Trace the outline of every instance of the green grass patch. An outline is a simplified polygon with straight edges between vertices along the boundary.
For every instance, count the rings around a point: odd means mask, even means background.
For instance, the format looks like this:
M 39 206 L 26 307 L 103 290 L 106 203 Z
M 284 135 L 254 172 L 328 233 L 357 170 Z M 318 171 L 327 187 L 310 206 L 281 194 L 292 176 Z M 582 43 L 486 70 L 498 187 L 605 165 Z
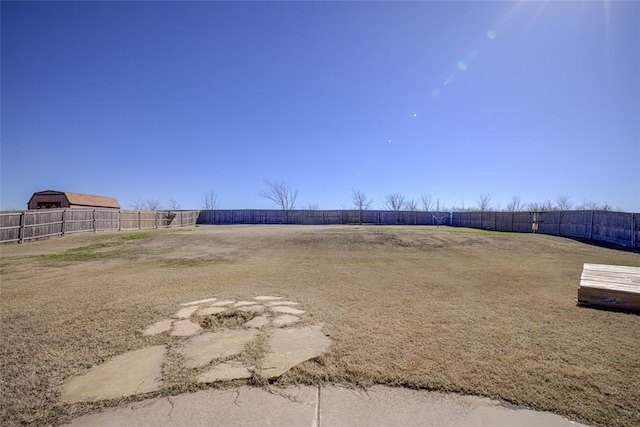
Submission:
M 126 241 L 143 239 L 148 238 L 152 236 L 152 232 L 148 231 L 143 231 L 145 232 L 138 232 L 124 236 L 121 239 Z
M 103 251 L 103 249 L 117 247 L 125 243 L 121 241 L 117 241 L 113 242 L 104 242 L 70 249 L 58 254 L 48 254 L 39 256 L 38 258 L 44 261 L 51 261 L 76 262 L 89 261 L 111 257 L 122 254 L 123 251 L 119 250 Z

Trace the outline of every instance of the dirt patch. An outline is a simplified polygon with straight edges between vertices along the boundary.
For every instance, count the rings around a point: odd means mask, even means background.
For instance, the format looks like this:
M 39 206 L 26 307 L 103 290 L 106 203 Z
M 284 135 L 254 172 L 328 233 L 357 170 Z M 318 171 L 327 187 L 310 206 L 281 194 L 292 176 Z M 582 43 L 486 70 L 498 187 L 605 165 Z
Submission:
M 256 315 L 255 313 L 236 310 L 228 310 L 223 312 L 204 316 L 200 319 L 199 323 L 202 328 L 208 330 L 215 331 L 221 328 L 227 328 L 232 329 L 237 328 L 243 325 L 247 322 L 253 319 Z

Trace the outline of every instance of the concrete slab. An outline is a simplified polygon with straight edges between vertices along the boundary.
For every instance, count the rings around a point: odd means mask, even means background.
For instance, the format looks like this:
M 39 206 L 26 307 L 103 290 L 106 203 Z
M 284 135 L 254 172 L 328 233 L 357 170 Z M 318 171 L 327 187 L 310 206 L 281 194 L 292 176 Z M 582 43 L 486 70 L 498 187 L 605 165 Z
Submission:
M 300 315 L 305 313 L 305 311 L 304 310 L 300 310 L 292 307 L 286 306 L 272 306 L 274 307 L 270 307 L 271 311 L 278 313 L 282 313 L 294 315 Z
M 258 370 L 259 375 L 269 379 L 278 377 L 293 367 L 305 361 L 318 356 L 326 351 L 330 344 L 329 338 L 323 333 L 320 325 L 315 326 L 295 329 L 280 329 L 274 330 L 268 341 L 268 351 L 262 360 L 262 364 Z
M 162 363 L 167 348 L 163 345 L 147 347 L 120 355 L 103 364 L 93 368 L 83 375 L 72 378 L 61 387 L 61 401 L 66 403 L 91 402 L 122 397 L 159 390 L 162 385 Z
M 197 382 L 202 383 L 212 383 L 220 381 L 228 381 L 236 379 L 244 379 L 251 378 L 252 373 L 248 368 L 241 363 L 237 362 L 225 362 L 217 365 L 211 369 L 203 373 L 197 377 Z
M 173 323 L 173 328 L 170 335 L 175 336 L 191 336 L 197 333 L 202 329 L 200 325 L 189 320 L 181 320 Z
M 275 389 L 274 393 L 255 388 L 242 387 L 238 389 L 226 390 L 208 390 L 168 397 L 151 399 L 130 404 L 125 407 L 105 410 L 104 412 L 84 416 L 74 419 L 71 425 L 76 427 L 151 426 L 165 427 L 174 426 L 264 426 L 268 425 L 279 426 L 316 426 L 317 413 L 317 388 L 303 387 L 283 390 L 288 396 L 276 394 L 280 389 Z
M 288 326 L 297 322 L 301 320 L 299 317 L 287 314 L 283 314 L 274 319 L 272 323 L 276 327 L 281 327 Z
M 513 426 L 526 427 L 576 427 L 581 425 L 554 414 L 524 409 L 515 409 L 509 408 L 499 402 L 484 398 L 380 386 L 374 386 L 365 392 L 337 387 L 322 388 L 320 392 L 320 425 L 341 426 L 360 426 L 365 425 L 388 426 L 401 426 L 478 427 L 509 427 Z
M 198 306 L 190 306 L 179 310 L 173 317 L 178 318 L 184 319 L 188 319 L 194 312 L 198 310 Z
M 223 312 L 227 310 L 227 308 L 225 307 L 206 307 L 199 310 L 198 310 L 197 314 L 203 316 L 207 315 L 218 314 Z
M 223 306 L 227 306 L 235 303 L 237 301 L 233 300 L 225 300 L 223 301 L 219 301 L 209 305 L 214 307 Z
M 149 326 L 143 331 L 143 335 L 148 336 L 153 336 L 165 332 L 169 331 L 174 320 L 172 319 L 164 319 Z
M 213 302 L 217 300 L 217 298 L 208 298 L 206 299 L 205 299 L 189 302 L 181 304 L 181 306 L 188 306 L 197 305 L 205 303 Z
M 256 300 L 261 301 L 271 301 L 278 300 L 282 299 L 282 297 L 270 296 L 258 296 L 253 298 Z
M 214 333 L 204 333 L 188 340 L 185 344 L 183 349 L 183 353 L 185 357 L 185 366 L 189 368 L 201 367 L 206 365 L 215 359 L 232 356 L 242 352 L 246 344 L 252 340 L 257 336 L 258 331 L 254 329 L 238 329 L 236 330 L 224 330 Z
M 251 320 L 247 322 L 243 325 L 243 327 L 254 328 L 259 329 L 269 323 L 269 321 L 268 317 L 264 316 L 256 316 Z

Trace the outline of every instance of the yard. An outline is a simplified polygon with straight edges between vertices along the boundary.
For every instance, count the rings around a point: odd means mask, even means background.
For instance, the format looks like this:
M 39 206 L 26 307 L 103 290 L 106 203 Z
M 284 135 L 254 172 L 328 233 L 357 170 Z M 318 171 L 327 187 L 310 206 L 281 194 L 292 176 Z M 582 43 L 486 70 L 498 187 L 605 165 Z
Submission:
M 593 425 L 630 426 L 640 424 L 640 315 L 576 307 L 576 289 L 584 262 L 640 266 L 640 255 L 543 235 L 500 233 L 458 228 L 341 226 L 202 226 L 180 229 L 74 235 L 20 245 L 1 246 L 0 411 L 2 425 L 57 424 L 105 405 L 117 405 L 124 401 L 67 405 L 60 404 L 58 387 L 67 379 L 119 354 L 171 339 L 166 337 L 145 337 L 140 333 L 146 326 L 174 313 L 180 303 L 210 297 L 243 299 L 259 295 L 277 295 L 303 304 L 312 322 L 321 323 L 333 342 L 327 354 L 303 364 L 281 377 L 276 384 L 339 382 L 359 386 L 382 384 L 482 395 L 565 415 Z M 199 388 L 187 372 L 173 372 L 166 366 L 167 388 L 159 393 L 169 395 Z

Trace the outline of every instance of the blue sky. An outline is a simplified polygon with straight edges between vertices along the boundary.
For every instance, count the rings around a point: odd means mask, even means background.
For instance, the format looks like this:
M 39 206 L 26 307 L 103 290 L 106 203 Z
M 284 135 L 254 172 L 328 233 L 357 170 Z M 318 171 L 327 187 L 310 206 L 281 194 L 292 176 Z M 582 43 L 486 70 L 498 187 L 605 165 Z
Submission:
M 575 205 L 588 200 L 606 202 L 624 211 L 640 212 L 640 2 L 5 2 L 1 2 L 1 209 L 24 209 L 32 192 L 51 189 L 116 197 L 125 208 L 136 200 L 157 199 L 167 208 L 171 197 L 184 208 L 200 208 L 205 192 L 216 191 L 222 208 L 271 208 L 274 204 L 259 196 L 265 179 L 283 180 L 299 190 L 297 207 L 313 203 L 324 209 L 352 207 L 351 189 L 359 189 L 374 200 L 372 208 L 380 208 L 386 194 L 397 192 L 414 199 L 427 192 L 447 207 L 474 207 L 481 194 L 490 194 L 493 203 L 504 208 L 512 195 L 519 195 L 524 203 L 539 202 L 566 194 Z

